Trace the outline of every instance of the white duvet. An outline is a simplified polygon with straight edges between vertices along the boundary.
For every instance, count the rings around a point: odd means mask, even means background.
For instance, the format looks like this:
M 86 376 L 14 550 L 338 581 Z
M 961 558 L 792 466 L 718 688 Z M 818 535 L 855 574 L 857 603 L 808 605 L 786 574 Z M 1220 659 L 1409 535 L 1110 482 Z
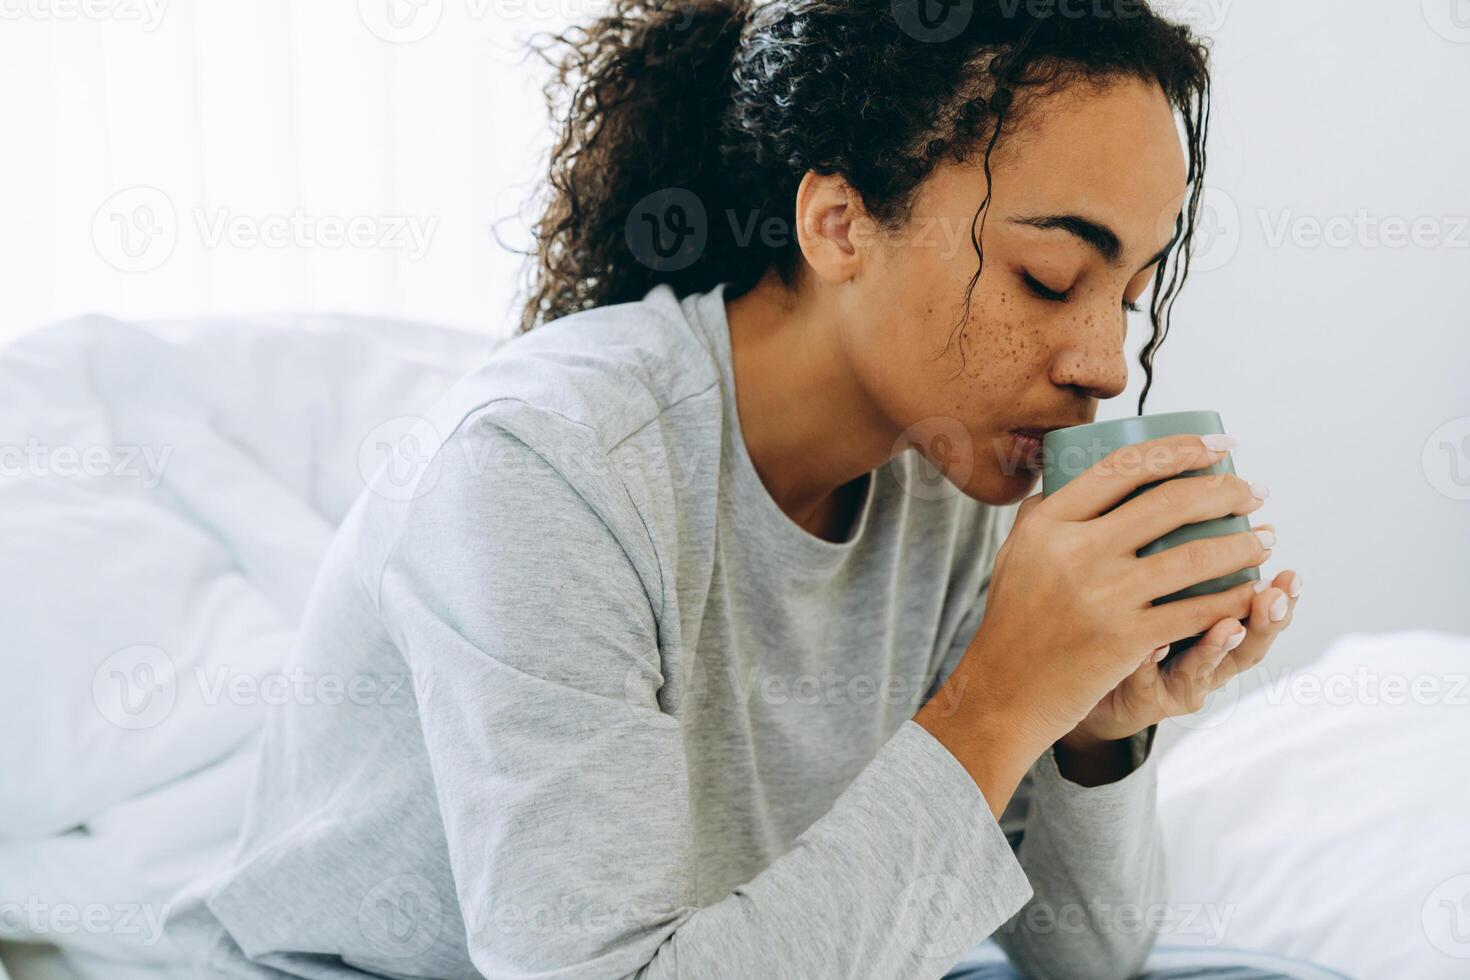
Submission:
M 58 946 L 73 973 L 100 979 L 190 975 L 158 930 L 173 894 L 227 853 L 248 792 L 255 733 L 270 702 L 291 695 L 293 679 L 281 670 L 320 554 L 367 474 L 394 453 L 412 454 L 411 417 L 491 350 L 485 338 L 419 324 L 347 316 L 133 323 L 92 316 L 38 332 L 0 352 L 0 620 L 6 627 L 8 675 L 0 699 L 0 939 Z M 1322 961 L 1354 976 L 1470 977 L 1470 781 L 1463 758 L 1470 736 L 1470 707 L 1447 704 L 1307 704 L 1299 693 L 1272 699 L 1268 690 L 1234 701 L 1222 700 L 1163 761 L 1160 798 L 1179 913 L 1164 940 L 1265 948 Z M 1425 633 L 1346 637 L 1310 669 L 1331 674 L 1363 661 L 1405 673 L 1442 677 L 1470 670 L 1470 640 Z

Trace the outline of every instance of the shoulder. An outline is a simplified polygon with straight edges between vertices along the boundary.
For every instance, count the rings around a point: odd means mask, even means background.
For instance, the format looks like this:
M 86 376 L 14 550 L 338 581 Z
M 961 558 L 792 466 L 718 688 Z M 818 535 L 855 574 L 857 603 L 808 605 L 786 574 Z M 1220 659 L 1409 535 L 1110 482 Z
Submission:
M 457 552 L 494 547 L 501 538 L 564 540 L 574 528 L 587 548 L 598 542 L 626 557 L 656 602 L 663 588 L 640 486 L 631 491 L 617 451 L 637 434 L 656 433 L 647 443 L 675 455 L 683 451 L 679 439 L 705 438 L 675 418 L 693 402 L 710 409 L 718 400 L 719 369 L 699 327 L 687 320 L 684 306 L 665 286 L 639 302 L 595 309 L 558 320 L 504 342 L 491 357 L 420 415 L 400 420 L 403 431 L 386 441 L 385 459 L 369 483 L 360 518 L 376 544 L 368 565 L 379 573 L 392 554 L 412 553 L 434 539 L 435 548 Z M 714 403 L 698 398 L 712 393 Z
M 518 403 L 533 411 L 577 427 L 600 448 L 609 450 L 690 397 L 717 389 L 720 373 L 703 332 L 687 315 L 698 296 L 680 301 L 667 286 L 659 286 L 637 302 L 597 308 L 559 319 L 504 342 L 483 366 L 464 379 L 449 398 L 448 410 L 484 408 L 494 402 Z M 508 413 L 516 410 L 512 403 L 501 407 Z

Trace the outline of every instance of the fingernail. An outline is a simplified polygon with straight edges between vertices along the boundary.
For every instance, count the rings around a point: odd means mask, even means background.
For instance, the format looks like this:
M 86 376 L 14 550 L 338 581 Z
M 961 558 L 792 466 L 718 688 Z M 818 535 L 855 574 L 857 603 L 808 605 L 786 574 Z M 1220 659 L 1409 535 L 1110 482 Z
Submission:
M 1299 573 L 1294 573 L 1293 577 L 1288 589 L 1288 593 L 1291 598 L 1296 598 L 1300 595 L 1302 588 L 1302 580 Z
M 1223 650 L 1228 653 L 1240 645 L 1247 634 L 1247 630 L 1243 629 L 1224 640 Z
M 1274 546 L 1276 540 L 1276 536 L 1270 529 L 1260 528 L 1253 532 L 1263 546 L 1268 549 Z
M 1151 656 L 1151 661 L 1158 664 L 1167 654 L 1170 646 L 1166 644 L 1155 650 Z
M 1287 597 L 1284 593 L 1274 601 L 1269 608 L 1269 617 L 1272 622 L 1277 622 L 1283 620 L 1287 611 L 1288 601 Z
M 1269 581 L 1265 580 L 1259 580 L 1253 586 L 1253 591 L 1258 594 L 1270 587 Z
M 1249 487 L 1253 497 L 1263 500 L 1269 497 L 1270 493 L 1269 487 L 1264 484 L 1252 482 Z
M 1201 437 L 1203 444 L 1208 450 L 1217 452 L 1233 450 L 1239 443 L 1234 437 L 1223 434 L 1209 434 Z

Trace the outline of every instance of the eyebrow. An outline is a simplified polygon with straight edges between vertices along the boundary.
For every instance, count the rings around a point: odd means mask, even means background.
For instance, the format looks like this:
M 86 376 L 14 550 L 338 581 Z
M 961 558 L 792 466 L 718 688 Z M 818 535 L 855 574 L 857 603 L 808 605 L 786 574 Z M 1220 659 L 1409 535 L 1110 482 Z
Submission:
M 1106 225 L 1075 214 L 1011 217 L 1008 222 L 1042 230 L 1062 230 L 1077 238 L 1100 254 L 1111 265 L 1119 265 L 1123 250 L 1119 236 Z M 1140 271 L 1165 260 L 1177 240 L 1177 236 L 1141 267 Z

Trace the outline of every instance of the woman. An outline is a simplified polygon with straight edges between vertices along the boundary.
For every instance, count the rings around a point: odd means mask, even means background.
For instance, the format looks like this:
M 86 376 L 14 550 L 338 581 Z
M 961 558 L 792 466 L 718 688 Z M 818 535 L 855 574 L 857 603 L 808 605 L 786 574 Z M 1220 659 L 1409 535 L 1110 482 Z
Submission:
M 1125 976 L 1145 967 L 1165 898 L 1150 748 L 1154 726 L 1261 659 L 1292 618 L 1298 575 L 1153 608 L 1152 598 L 1266 560 L 1272 539 L 1265 528 L 1142 559 L 1134 551 L 1179 524 L 1258 510 L 1266 492 L 1234 478 L 1177 480 L 1104 515 L 1136 486 L 1220 460 L 1230 441 L 1179 436 L 1111 457 L 1043 503 L 1035 494 L 1041 431 L 1093 420 L 1099 401 L 1124 391 L 1126 317 L 1153 284 L 1148 372 L 1183 272 L 1204 172 L 1208 72 L 1200 43 L 1137 3 L 1060 6 L 999 2 L 930 9 L 870 0 L 618 3 L 588 31 L 564 39 L 551 103 L 563 117 L 523 331 L 427 414 L 420 432 L 437 450 L 404 481 L 389 467 L 351 511 L 321 571 L 304 625 L 298 663 L 309 676 L 373 680 L 382 697 L 283 707 L 271 718 L 253 804 L 234 866 L 178 912 L 174 925 L 218 972 L 235 976 L 632 977 L 939 977 L 989 934 L 1022 971 L 1044 977 Z M 1170 642 L 1202 633 L 1204 639 L 1162 669 Z

